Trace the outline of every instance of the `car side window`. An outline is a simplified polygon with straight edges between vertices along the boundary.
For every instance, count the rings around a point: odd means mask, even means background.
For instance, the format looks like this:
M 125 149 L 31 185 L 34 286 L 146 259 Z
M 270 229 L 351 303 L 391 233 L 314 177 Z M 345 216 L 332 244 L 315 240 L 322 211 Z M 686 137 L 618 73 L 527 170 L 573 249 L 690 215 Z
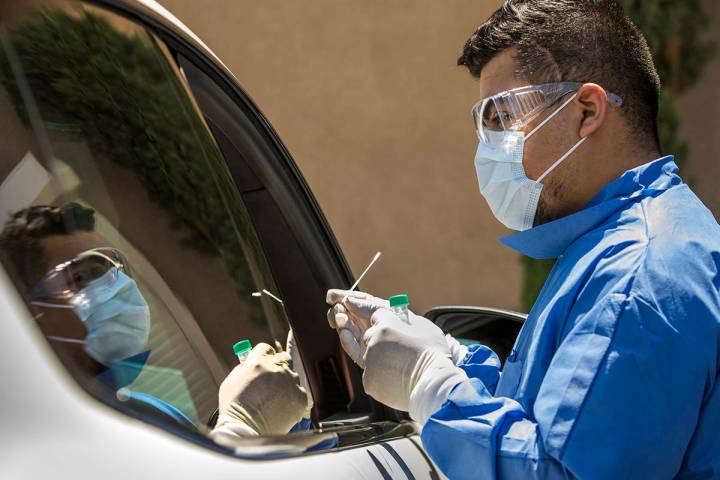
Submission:
M 74 378 L 96 398 L 125 402 L 138 413 L 200 430 L 217 406 L 218 385 L 237 362 L 231 347 L 240 339 L 284 345 L 290 328 L 271 271 L 250 218 L 216 144 L 163 44 L 144 28 L 107 10 L 69 2 L 44 2 L 42 9 L 20 1 L 0 14 L 0 162 L 0 259 L 55 353 Z

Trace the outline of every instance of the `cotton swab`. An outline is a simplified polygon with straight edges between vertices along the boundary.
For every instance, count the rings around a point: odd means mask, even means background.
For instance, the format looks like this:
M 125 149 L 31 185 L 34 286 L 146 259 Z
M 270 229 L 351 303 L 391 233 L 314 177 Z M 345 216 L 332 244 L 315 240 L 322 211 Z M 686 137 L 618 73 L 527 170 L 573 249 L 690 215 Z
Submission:
M 377 252 L 371 261 L 355 282 L 350 288 L 347 293 L 342 300 L 341 303 L 345 302 L 349 296 L 350 292 L 351 292 L 357 287 L 359 283 L 366 274 L 381 256 L 381 252 Z

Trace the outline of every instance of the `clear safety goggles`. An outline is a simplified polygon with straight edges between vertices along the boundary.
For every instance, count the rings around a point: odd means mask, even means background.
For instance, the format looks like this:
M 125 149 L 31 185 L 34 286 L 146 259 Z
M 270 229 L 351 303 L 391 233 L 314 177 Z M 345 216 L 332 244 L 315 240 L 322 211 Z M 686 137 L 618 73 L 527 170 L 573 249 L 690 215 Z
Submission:
M 89 285 L 101 281 L 110 285 L 114 283 L 120 271 L 131 277 L 126 257 L 118 250 L 111 247 L 100 247 L 83 252 L 74 258 L 57 266 L 43 276 L 41 280 L 30 290 L 30 296 L 32 300 L 52 299 L 69 299 Z
M 492 135 L 487 132 L 499 132 L 509 130 L 520 130 L 545 110 L 569 93 L 575 92 L 581 88 L 584 83 L 578 82 L 558 82 L 545 84 L 525 86 L 507 91 L 485 98 L 474 105 L 471 110 L 474 124 L 479 138 L 482 142 L 492 143 Z M 608 102 L 618 107 L 622 105 L 622 99 L 617 95 L 607 91 Z

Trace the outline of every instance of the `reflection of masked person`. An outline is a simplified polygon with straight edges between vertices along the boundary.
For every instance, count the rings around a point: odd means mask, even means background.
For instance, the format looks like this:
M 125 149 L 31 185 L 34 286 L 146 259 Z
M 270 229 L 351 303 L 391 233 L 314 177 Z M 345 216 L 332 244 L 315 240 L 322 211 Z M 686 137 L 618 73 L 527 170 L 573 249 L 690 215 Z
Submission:
M 127 260 L 120 250 L 106 246 L 102 238 L 94 232 L 94 211 L 75 203 L 69 203 L 62 206 L 33 206 L 13 214 L 0 235 L 0 253 L 6 255 L 15 277 L 25 285 L 38 325 L 72 375 L 83 384 L 106 386 L 120 398 L 120 388 L 130 385 L 142 371 L 150 353 L 144 350 L 148 342 L 150 329 L 150 314 L 148 305 L 132 276 Z M 195 428 L 194 423 L 175 406 L 149 394 L 123 388 L 122 397 L 136 407 L 190 428 Z
M 72 358 L 72 366 L 79 369 L 77 373 L 93 376 L 112 364 L 142 352 L 148 340 L 150 325 L 149 309 L 129 271 L 127 261 L 119 249 L 103 246 L 105 242 L 95 233 L 94 211 L 75 203 L 69 203 L 60 207 L 50 206 L 31 206 L 12 215 L 0 235 L 0 246 L 14 268 L 16 276 L 27 286 L 31 304 L 39 310 L 36 317 L 43 332 L 62 352 Z
M 98 278 L 94 279 L 85 287 L 72 296 L 68 305 L 51 304 L 37 301 L 32 302 L 38 306 L 68 308 L 72 308 L 85 325 L 87 334 L 83 342 L 85 351 L 98 362 L 108 365 L 115 361 L 127 358 L 142 352 L 148 340 L 150 328 L 149 308 L 135 281 L 117 267 L 113 266 Z M 51 340 L 78 342 L 74 340 L 52 335 Z

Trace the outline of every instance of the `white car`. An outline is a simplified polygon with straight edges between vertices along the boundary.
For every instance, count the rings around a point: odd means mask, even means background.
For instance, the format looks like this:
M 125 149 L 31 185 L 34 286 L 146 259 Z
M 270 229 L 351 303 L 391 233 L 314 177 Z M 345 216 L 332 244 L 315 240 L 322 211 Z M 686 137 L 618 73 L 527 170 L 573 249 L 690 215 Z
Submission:
M 300 173 L 279 138 L 234 77 L 201 41 L 161 6 L 151 1 L 50 1 L 6 0 L 0 8 L 0 209 L 5 227 L 0 235 L 0 340 L 0 479 L 99 478 L 106 479 L 171 478 L 379 478 L 422 479 L 443 477 L 421 447 L 418 426 L 405 415 L 374 401 L 363 390 L 360 370 L 342 351 L 335 332 L 326 324 L 324 299 L 327 288 L 349 286 L 353 279 L 334 237 Z M 112 367 L 92 378 L 80 373 L 66 345 L 73 340 L 47 333 L 56 319 L 32 279 L 55 280 L 76 264 L 69 258 L 53 264 L 58 250 L 47 251 L 48 234 L 72 250 L 76 237 L 91 236 L 122 255 L 149 306 L 151 328 L 142 360 Z M 291 327 L 299 347 L 314 403 L 310 429 L 276 437 L 242 438 L 218 444 L 207 435 L 215 419 L 218 385 L 237 362 L 231 347 L 239 339 L 283 344 Z M 445 330 L 459 336 L 490 343 L 503 358 L 509 351 L 524 316 L 490 309 L 443 307 L 426 313 Z M 93 215 L 87 225 L 62 209 L 70 204 Z M 45 225 L 63 225 L 61 230 L 37 228 L 26 214 L 33 207 Z

